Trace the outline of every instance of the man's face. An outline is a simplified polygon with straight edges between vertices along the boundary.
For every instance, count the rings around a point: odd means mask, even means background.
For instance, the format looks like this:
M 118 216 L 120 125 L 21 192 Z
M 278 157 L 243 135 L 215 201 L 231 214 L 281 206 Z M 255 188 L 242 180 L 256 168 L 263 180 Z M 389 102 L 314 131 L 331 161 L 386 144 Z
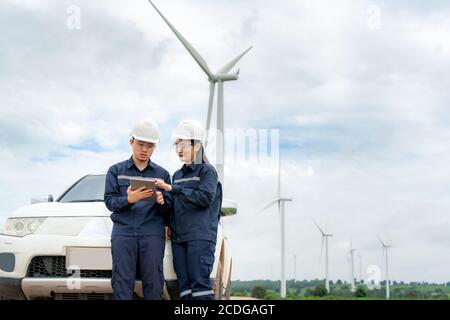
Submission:
M 145 162 L 149 160 L 152 155 L 155 148 L 155 144 L 143 141 L 132 139 L 130 141 L 131 148 L 132 146 L 132 151 L 133 155 L 137 160 Z

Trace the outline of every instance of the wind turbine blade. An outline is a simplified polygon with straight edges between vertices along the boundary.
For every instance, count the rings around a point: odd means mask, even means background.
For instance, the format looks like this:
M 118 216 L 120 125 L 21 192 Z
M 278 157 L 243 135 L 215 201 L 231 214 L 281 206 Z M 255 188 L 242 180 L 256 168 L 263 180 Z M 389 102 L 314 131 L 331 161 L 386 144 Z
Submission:
M 194 59 L 208 76 L 211 80 L 213 77 L 213 75 L 206 62 L 203 58 L 196 50 L 178 31 L 158 9 L 151 0 L 148 0 L 149 2 L 154 8 L 174 33 L 191 55 Z
M 383 247 L 387 247 L 386 246 L 382 239 L 380 238 L 382 237 L 378 237 L 379 240 Z
M 276 199 L 272 201 L 262 209 L 256 213 L 258 214 L 262 213 L 264 211 L 269 208 L 273 205 L 278 202 L 278 199 Z
M 209 99 L 207 116 L 206 131 L 205 144 L 205 148 L 207 147 L 208 143 L 208 139 L 211 122 L 212 111 L 214 99 L 215 92 L 215 88 L 216 84 L 212 81 L 210 83 L 210 92 Z
M 314 221 L 314 223 L 321 233 L 323 237 L 324 235 L 325 237 L 325 233 L 321 227 Z
M 220 69 L 217 73 L 220 74 L 226 74 L 241 60 L 243 56 L 249 52 L 253 47 L 252 45 L 250 48 L 249 48 L 244 52 L 235 58 L 226 65 Z

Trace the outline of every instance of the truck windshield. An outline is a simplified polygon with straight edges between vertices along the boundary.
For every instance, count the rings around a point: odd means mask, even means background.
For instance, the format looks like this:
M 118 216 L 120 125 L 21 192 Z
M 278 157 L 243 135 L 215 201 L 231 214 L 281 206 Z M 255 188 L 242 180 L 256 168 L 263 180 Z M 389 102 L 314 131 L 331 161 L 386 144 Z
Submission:
M 88 175 L 80 180 L 62 195 L 58 201 L 63 203 L 86 202 L 104 202 L 104 197 L 105 181 L 106 175 Z

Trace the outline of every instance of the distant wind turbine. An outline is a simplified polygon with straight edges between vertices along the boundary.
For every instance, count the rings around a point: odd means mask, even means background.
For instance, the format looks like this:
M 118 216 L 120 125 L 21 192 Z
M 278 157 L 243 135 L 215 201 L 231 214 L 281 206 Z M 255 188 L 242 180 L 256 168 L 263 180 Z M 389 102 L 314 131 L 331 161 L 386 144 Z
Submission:
M 297 261 L 296 259 L 297 257 L 295 253 L 294 252 L 293 258 L 294 256 L 294 284 L 296 281 L 297 275 L 296 270 L 297 272 L 297 266 L 296 261 Z
M 286 286 L 285 263 L 285 202 L 289 202 L 293 201 L 293 198 L 285 198 L 281 197 L 281 174 L 280 155 L 279 153 L 278 166 L 278 180 L 277 193 L 277 197 L 256 214 L 259 214 L 277 203 L 280 217 L 281 237 L 281 283 L 280 294 L 282 298 L 286 298 Z
M 362 257 L 361 252 L 357 253 L 359 254 L 359 272 L 360 282 L 363 283 L 362 272 L 362 261 L 363 255 Z
M 217 161 L 216 165 L 219 178 L 223 185 L 224 179 L 225 149 L 224 114 L 224 82 L 238 80 L 239 78 L 239 70 L 234 73 L 229 73 L 249 50 L 250 51 L 253 47 L 250 47 L 241 54 L 232 60 L 216 72 L 213 73 L 204 59 L 198 52 L 177 30 L 159 10 L 151 0 L 147 0 L 154 8 L 181 42 L 208 77 L 210 84 L 209 99 L 206 128 L 206 135 L 205 149 L 208 143 L 208 132 L 210 128 L 212 111 L 214 101 L 215 89 L 217 83 L 218 85 L 218 96 L 217 119 L 217 128 L 216 143 Z
M 324 245 L 325 243 L 325 284 L 327 292 L 330 293 L 329 280 L 329 269 L 328 242 L 328 238 L 333 236 L 332 234 L 328 234 L 324 232 L 322 228 L 315 222 L 314 222 L 317 227 L 321 233 L 322 235 L 322 241 L 320 254 L 320 258 L 321 260 Z
M 379 240 L 382 246 L 383 254 L 385 257 L 385 264 L 386 272 L 385 270 L 386 276 L 386 299 L 389 300 L 390 298 L 390 292 L 389 273 L 388 252 L 388 249 L 393 247 L 390 245 L 385 244 L 381 238 L 379 238 Z
M 356 291 L 355 283 L 354 268 L 354 254 L 356 250 L 352 247 L 352 243 L 350 240 L 350 252 L 349 250 L 350 255 L 351 271 L 351 291 L 354 292 Z

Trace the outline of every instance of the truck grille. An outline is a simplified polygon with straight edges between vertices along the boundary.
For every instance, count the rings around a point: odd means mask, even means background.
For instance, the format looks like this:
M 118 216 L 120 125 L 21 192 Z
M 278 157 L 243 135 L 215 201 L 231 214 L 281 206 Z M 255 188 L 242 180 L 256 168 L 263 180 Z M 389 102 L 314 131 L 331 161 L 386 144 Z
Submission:
M 28 268 L 27 277 L 38 278 L 64 278 L 72 276 L 74 272 L 66 270 L 66 260 L 65 256 L 39 256 L 33 258 Z M 112 270 L 80 270 L 80 278 L 112 278 Z
M 55 294 L 54 299 L 55 300 L 112 300 L 112 294 L 92 293 L 83 294 L 81 293 L 63 293 L 61 294 Z

